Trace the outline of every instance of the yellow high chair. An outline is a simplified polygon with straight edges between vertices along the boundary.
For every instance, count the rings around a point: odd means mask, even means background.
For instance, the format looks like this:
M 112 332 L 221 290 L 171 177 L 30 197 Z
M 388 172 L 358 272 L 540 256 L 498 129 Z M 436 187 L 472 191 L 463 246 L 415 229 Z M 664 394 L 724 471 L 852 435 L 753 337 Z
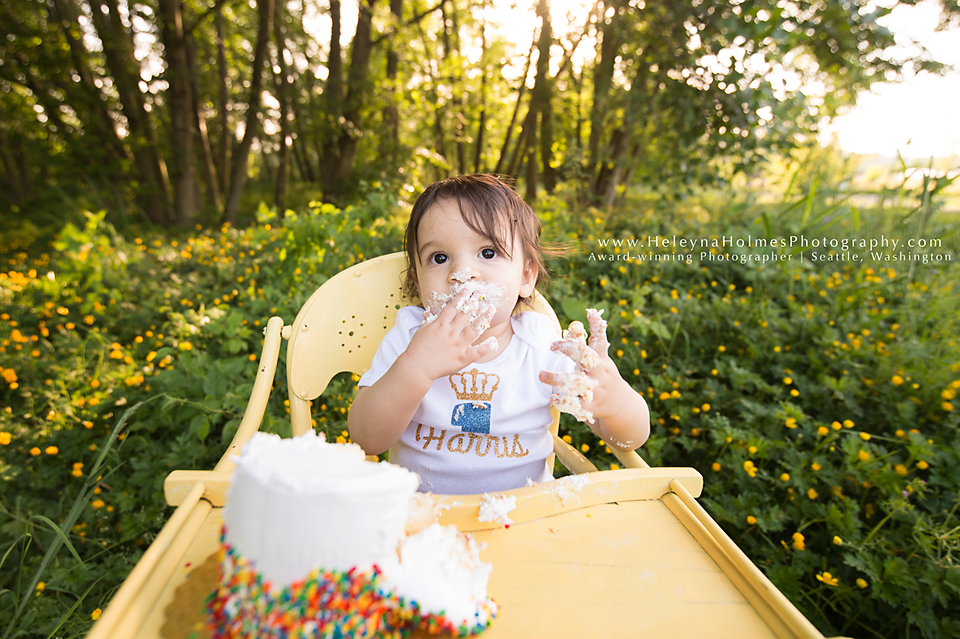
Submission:
M 471 533 L 482 544 L 481 559 L 494 565 L 487 592 L 501 605 L 499 617 L 483 635 L 490 639 L 543 637 L 798 638 L 824 638 L 743 553 L 695 500 L 702 489 L 702 476 L 691 468 L 649 468 L 635 452 L 616 455 L 625 469 L 599 472 L 585 457 L 557 436 L 558 414 L 554 413 L 553 431 L 556 457 L 574 474 L 557 481 L 506 491 L 517 499 L 509 523 L 477 521 L 483 495 L 434 496 L 443 506 L 441 522 Z M 216 561 L 226 491 L 234 466 L 231 459 L 259 428 L 274 379 L 282 339 L 287 339 L 287 382 L 293 435 L 303 434 L 311 427 L 310 406 L 337 373 L 367 371 L 381 338 L 394 323 L 398 309 L 409 303 L 402 295 L 403 253 L 394 253 L 353 266 L 325 282 L 305 303 L 291 327 L 275 316 L 268 323 L 254 389 L 238 431 L 213 471 L 173 471 L 164 482 L 167 503 L 177 508 L 88 635 L 88 639 L 206 638 L 202 611 L 205 598 L 215 588 Z M 533 309 L 551 318 L 559 336 L 561 326 L 547 301 L 537 294 Z

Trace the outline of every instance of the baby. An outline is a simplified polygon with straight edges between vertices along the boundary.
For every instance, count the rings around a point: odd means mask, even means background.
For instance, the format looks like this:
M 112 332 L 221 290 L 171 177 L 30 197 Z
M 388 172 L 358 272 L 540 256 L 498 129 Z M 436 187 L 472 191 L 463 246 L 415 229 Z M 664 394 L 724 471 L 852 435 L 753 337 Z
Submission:
M 408 262 L 406 285 L 408 295 L 421 299 L 424 305 L 400 308 L 395 325 L 382 340 L 369 370 L 361 377 L 348 420 L 351 437 L 371 455 L 391 449 L 391 460 L 421 475 L 421 491 L 456 494 L 502 491 L 553 478 L 545 461 L 553 450 L 550 408 L 552 404 L 584 421 L 609 445 L 628 451 L 639 447 L 649 435 L 649 415 L 645 400 L 624 381 L 607 351 L 606 324 L 596 310 L 588 312 L 591 334 L 588 342 L 582 324 L 574 322 L 559 343 L 548 318 L 536 312 L 519 312 L 531 302 L 535 287 L 548 281 L 540 240 L 541 227 L 530 206 L 493 175 L 456 176 L 430 185 L 414 204 L 405 239 Z

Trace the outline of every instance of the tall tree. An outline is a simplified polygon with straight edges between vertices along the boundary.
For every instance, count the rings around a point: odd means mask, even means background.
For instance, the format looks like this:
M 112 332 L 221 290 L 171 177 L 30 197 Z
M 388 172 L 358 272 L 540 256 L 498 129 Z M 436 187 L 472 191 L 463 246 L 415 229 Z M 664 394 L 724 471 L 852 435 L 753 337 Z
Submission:
M 252 68 L 252 73 L 243 138 L 234 156 L 231 171 L 230 185 L 223 214 L 223 220 L 235 224 L 242 194 L 248 177 L 248 155 L 258 132 L 258 120 L 262 99 L 262 89 L 265 64 L 268 58 L 268 45 L 272 28 L 274 0 L 258 0 L 259 32 Z
M 276 47 L 276 68 L 279 72 L 275 74 L 277 97 L 280 107 L 280 136 L 278 158 L 278 169 L 274 193 L 274 202 L 281 217 L 285 215 L 286 192 L 288 177 L 288 167 L 291 143 L 291 128 L 289 118 L 289 104 L 291 97 L 290 81 L 285 60 L 286 50 L 286 31 L 284 21 L 285 12 L 282 3 L 277 2 L 274 8 L 275 12 L 274 21 L 274 36 Z
M 141 79 L 141 66 L 134 54 L 133 35 L 125 25 L 116 0 L 91 0 L 91 17 L 103 46 L 103 52 L 112 76 L 129 133 L 129 140 L 141 185 L 139 201 L 152 222 L 165 225 L 173 223 L 175 219 L 171 205 L 171 188 L 166 163 L 160 152 L 155 126 L 139 86 Z
M 186 225 L 197 216 L 199 206 L 194 143 L 196 124 L 196 112 L 191 82 L 190 55 L 186 32 L 184 28 L 181 0 L 157 0 L 166 65 L 164 76 L 168 86 L 166 94 L 171 133 L 169 142 L 174 150 L 171 157 L 170 174 L 173 190 L 174 218 L 178 224 Z

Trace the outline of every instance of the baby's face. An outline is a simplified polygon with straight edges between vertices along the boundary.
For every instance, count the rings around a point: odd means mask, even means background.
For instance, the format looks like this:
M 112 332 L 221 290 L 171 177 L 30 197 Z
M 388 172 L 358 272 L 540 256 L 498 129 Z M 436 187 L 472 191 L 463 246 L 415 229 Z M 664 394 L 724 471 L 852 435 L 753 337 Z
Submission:
M 509 319 L 518 299 L 532 295 L 536 282 L 536 269 L 524 258 L 516 240 L 511 248 L 512 257 L 500 254 L 488 238 L 477 233 L 466 224 L 455 201 L 439 200 L 423 216 L 418 227 L 417 278 L 421 300 L 427 305 L 437 295 L 449 294 L 454 284 L 472 281 L 493 281 L 506 288 L 491 323 L 492 328 Z

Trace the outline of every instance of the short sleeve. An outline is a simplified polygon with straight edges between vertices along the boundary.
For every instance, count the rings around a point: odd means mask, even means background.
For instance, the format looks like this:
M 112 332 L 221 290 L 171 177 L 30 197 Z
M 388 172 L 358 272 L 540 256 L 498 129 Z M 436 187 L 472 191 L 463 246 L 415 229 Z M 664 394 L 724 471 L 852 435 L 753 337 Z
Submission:
M 551 345 L 562 338 L 556 333 L 553 323 L 544 315 L 532 311 L 528 311 L 515 316 L 514 329 L 516 336 L 528 343 L 537 357 L 537 364 L 540 371 L 546 371 L 562 373 L 575 371 L 576 364 L 572 359 L 561 353 L 551 350 Z
M 398 358 L 406 349 L 410 342 L 413 335 L 422 323 L 423 308 L 415 306 L 402 307 L 398 312 L 396 322 L 383 338 L 375 354 L 370 367 L 361 377 L 358 383 L 358 387 L 372 386 L 384 375 Z

